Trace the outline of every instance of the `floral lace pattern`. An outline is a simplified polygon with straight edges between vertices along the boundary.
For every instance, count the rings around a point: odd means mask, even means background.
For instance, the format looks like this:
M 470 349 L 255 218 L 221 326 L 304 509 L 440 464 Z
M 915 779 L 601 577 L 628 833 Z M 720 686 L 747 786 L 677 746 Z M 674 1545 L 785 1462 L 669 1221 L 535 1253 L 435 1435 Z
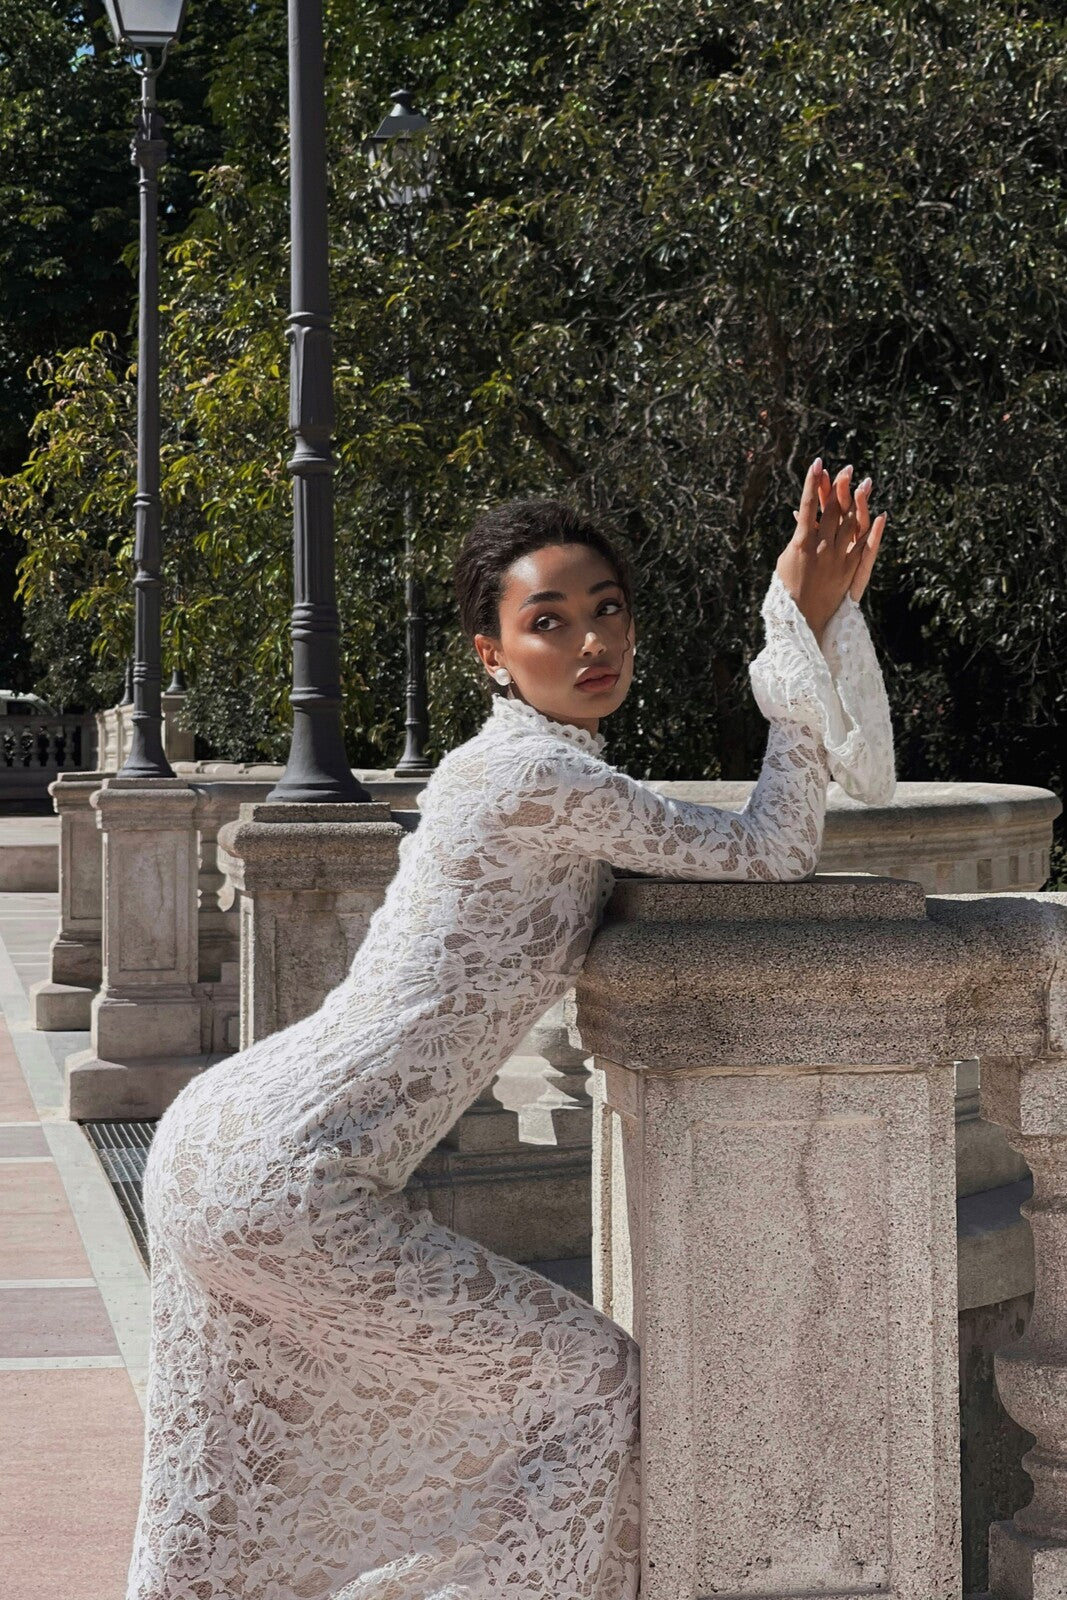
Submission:
M 522 702 L 498 697 L 480 733 L 445 756 L 420 797 L 420 827 L 401 841 L 397 871 L 346 976 L 313 1014 L 208 1069 L 184 1089 L 161 1120 L 147 1164 L 145 1197 L 153 1264 L 152 1336 L 142 1500 L 126 1600 L 611 1600 L 634 1600 L 639 1588 L 639 1349 L 621 1327 L 572 1292 L 438 1224 L 403 1189 L 416 1167 L 488 1083 L 531 1025 L 573 985 L 613 883 L 612 865 L 679 878 L 781 879 L 809 874 L 819 854 L 829 771 L 861 798 L 886 800 L 893 787 L 892 738 L 879 668 L 858 607 L 833 621 L 822 652 L 777 579 L 764 606 L 767 645 L 751 666 L 754 690 L 771 723 L 760 781 L 740 814 L 666 798 L 603 761 L 604 736 L 557 722 Z

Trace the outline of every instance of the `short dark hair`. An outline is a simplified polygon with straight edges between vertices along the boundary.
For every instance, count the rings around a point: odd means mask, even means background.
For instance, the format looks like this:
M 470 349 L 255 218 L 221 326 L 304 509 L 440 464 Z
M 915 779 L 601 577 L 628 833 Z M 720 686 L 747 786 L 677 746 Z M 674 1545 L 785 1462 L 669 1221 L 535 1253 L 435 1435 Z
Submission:
M 549 545 L 583 544 L 598 552 L 613 569 L 628 604 L 632 609 L 632 577 L 627 559 L 591 514 L 563 500 L 540 496 L 508 500 L 480 512 L 464 539 L 452 569 L 462 628 L 471 640 L 477 634 L 499 636 L 499 606 L 508 567 L 523 556 Z M 489 686 L 497 693 L 507 692 L 493 682 Z

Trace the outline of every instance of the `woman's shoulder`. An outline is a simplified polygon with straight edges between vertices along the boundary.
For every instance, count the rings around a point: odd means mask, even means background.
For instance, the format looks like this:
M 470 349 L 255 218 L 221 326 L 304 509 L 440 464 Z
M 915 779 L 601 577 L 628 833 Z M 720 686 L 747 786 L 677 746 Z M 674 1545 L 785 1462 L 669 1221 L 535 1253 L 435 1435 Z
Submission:
M 442 805 L 484 809 L 489 815 L 508 812 L 516 795 L 558 787 L 566 788 L 596 780 L 616 770 L 600 756 L 606 740 L 574 725 L 555 721 L 524 702 L 496 697 L 488 717 L 475 735 L 446 753 L 417 800 L 422 814 Z

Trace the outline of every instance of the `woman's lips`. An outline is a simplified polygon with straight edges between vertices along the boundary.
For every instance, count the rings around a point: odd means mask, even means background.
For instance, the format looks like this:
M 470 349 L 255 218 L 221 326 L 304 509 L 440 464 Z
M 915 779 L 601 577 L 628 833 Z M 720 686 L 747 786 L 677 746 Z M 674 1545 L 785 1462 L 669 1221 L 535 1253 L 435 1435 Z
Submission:
M 591 676 L 577 682 L 576 687 L 581 691 L 592 693 L 609 691 L 616 683 L 619 673 L 603 673 L 595 676 Z

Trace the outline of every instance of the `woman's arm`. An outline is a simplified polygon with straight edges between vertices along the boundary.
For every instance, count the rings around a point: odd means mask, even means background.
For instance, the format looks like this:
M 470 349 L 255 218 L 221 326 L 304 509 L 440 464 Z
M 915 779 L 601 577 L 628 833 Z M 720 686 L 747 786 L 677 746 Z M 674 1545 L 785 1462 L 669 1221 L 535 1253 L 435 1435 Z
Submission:
M 740 813 L 668 797 L 565 741 L 548 738 L 523 764 L 513 791 L 500 803 L 506 831 L 530 847 L 550 854 L 577 853 L 645 874 L 690 879 L 783 881 L 802 878 L 813 871 L 821 846 L 827 776 L 825 754 L 816 731 L 804 724 L 772 723 L 760 776 L 753 792 Z
M 675 878 L 782 881 L 802 878 L 813 871 L 821 849 L 827 784 L 831 773 L 859 798 L 882 802 L 892 793 L 892 737 L 881 674 L 861 613 L 831 618 L 824 633 L 825 657 L 800 611 L 776 573 L 763 604 L 766 645 L 749 667 L 756 699 L 770 723 L 766 753 L 755 789 L 740 812 L 669 798 L 560 738 L 539 739 L 517 775 L 513 791 L 500 803 L 507 828 L 538 850 L 583 853 L 633 871 Z

